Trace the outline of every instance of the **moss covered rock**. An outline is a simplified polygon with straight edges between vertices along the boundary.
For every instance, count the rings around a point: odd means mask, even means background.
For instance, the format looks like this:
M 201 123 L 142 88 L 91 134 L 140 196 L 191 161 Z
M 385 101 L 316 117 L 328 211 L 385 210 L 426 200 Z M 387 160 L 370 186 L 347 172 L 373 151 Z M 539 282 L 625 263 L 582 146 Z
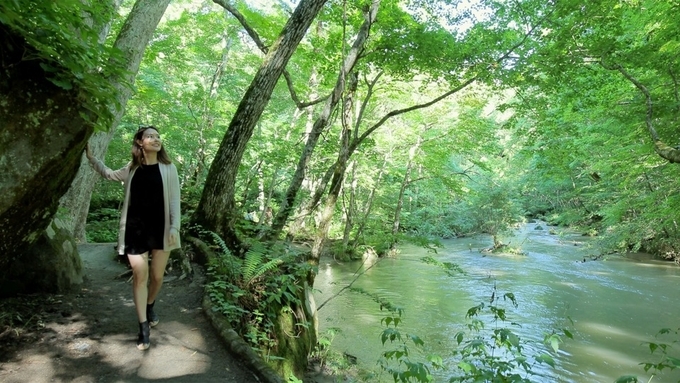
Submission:
M 23 255 L 12 262 L 0 278 L 0 285 L 11 287 L 11 291 L 5 291 L 4 295 L 20 293 L 34 293 L 38 292 L 55 293 L 64 292 L 83 283 L 83 265 L 73 237 L 61 220 L 55 218 L 34 244 L 27 249 Z

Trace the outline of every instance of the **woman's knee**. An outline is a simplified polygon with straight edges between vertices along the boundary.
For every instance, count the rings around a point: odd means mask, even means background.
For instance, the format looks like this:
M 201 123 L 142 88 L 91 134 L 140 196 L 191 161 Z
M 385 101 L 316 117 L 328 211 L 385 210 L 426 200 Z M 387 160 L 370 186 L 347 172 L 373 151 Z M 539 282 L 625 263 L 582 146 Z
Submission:
M 132 270 L 134 283 L 144 283 L 148 281 L 149 276 L 149 272 L 148 259 L 144 253 L 143 255 L 128 255 L 128 259 L 129 259 Z
M 149 275 L 148 268 L 146 269 L 140 268 L 136 270 L 133 267 L 133 283 L 136 285 L 145 285 L 148 283 Z
M 150 274 L 151 282 L 153 282 L 155 284 L 159 285 L 163 283 L 164 276 L 164 272 L 154 272 Z

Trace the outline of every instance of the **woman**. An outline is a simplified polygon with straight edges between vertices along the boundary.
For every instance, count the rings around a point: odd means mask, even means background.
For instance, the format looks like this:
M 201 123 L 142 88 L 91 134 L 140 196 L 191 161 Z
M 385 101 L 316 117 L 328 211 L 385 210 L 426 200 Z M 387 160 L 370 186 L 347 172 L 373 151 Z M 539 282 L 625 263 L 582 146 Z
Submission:
M 154 304 L 162 285 L 164 274 L 170 251 L 180 247 L 179 231 L 180 225 L 180 190 L 177 169 L 171 161 L 162 144 L 158 129 L 152 126 L 140 127 L 133 138 L 132 151 L 132 161 L 122 168 L 114 171 L 92 155 L 89 145 L 86 146 L 85 154 L 94 169 L 106 179 L 123 182 L 125 190 L 118 237 L 118 250 L 121 255 L 127 254 L 133 273 L 133 297 L 139 322 L 138 349 L 145 350 L 150 347 L 150 327 L 157 325 L 160 320 L 154 311 Z M 151 260 L 149 268 L 149 253 Z

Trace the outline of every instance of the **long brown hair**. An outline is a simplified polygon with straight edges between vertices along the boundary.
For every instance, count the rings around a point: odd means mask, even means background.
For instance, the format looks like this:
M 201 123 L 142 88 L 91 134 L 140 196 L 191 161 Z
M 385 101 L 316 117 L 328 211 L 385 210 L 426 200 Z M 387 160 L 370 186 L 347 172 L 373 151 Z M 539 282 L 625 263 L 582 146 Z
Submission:
M 158 129 L 154 126 L 148 125 L 150 126 L 140 126 L 133 138 L 131 153 L 132 154 L 131 169 L 135 169 L 140 166 L 144 164 L 144 157 L 142 147 L 136 142 L 139 140 L 143 140 L 143 136 L 144 132 L 148 129 L 152 129 L 160 134 Z M 158 162 L 165 164 L 171 164 L 172 162 L 170 158 L 161 141 L 161 148 L 157 155 Z

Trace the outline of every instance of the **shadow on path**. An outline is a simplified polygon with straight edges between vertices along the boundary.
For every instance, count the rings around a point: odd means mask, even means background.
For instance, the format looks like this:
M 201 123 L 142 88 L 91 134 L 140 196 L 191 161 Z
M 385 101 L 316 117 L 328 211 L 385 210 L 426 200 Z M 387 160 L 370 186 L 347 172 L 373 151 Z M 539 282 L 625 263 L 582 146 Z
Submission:
M 79 248 L 85 271 L 86 282 L 77 290 L 67 294 L 35 297 L 40 303 L 36 308 L 34 330 L 20 334 L 5 334 L 0 339 L 0 382 L 10 383 L 77 382 L 228 382 L 243 383 L 258 382 L 257 378 L 229 353 L 202 311 L 204 274 L 197 265 L 191 278 L 179 279 L 179 271 L 169 270 L 166 281 L 155 306 L 161 321 L 151 332 L 151 348 L 146 351 L 136 350 L 135 343 L 138 328 L 128 276 L 120 277 L 126 270 L 125 266 L 117 262 L 113 244 L 83 244 Z

